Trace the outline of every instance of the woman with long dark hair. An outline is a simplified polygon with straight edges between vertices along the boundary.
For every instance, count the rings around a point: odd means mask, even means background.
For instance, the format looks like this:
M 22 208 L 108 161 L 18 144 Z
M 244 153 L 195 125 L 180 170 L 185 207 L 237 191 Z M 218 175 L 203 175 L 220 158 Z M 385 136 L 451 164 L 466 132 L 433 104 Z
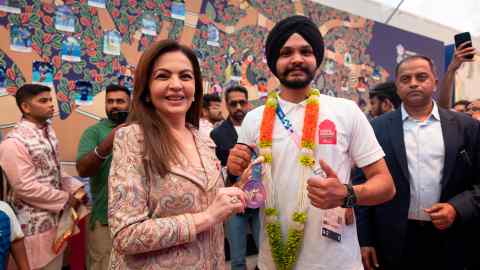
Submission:
M 224 188 L 220 164 L 215 155 L 215 145 L 208 137 L 204 137 L 198 133 L 198 127 L 202 96 L 202 81 L 199 63 L 192 50 L 174 41 L 165 40 L 155 43 L 144 52 L 136 69 L 131 112 L 128 121 L 129 125 L 116 132 L 109 182 L 109 223 L 113 239 L 113 247 L 110 269 L 225 269 L 222 222 L 232 214 L 245 211 L 245 195 L 239 188 Z

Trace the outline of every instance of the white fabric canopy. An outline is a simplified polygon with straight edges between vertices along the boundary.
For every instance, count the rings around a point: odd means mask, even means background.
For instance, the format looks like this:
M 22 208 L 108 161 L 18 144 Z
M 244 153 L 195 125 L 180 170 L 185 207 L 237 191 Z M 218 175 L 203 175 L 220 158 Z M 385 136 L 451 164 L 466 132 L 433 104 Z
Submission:
M 399 10 L 410 13 L 457 30 L 461 32 L 469 31 L 473 36 L 480 36 L 480 1 L 476 0 L 457 0 L 455 1 L 439 0 L 373 0 L 389 7 L 394 8 L 400 5 Z
M 469 31 L 471 33 L 474 45 L 480 43 L 480 1 L 476 0 L 370 0 L 311 0 L 313 1 L 357 15 L 394 26 L 409 31 L 424 35 L 445 42 L 445 44 L 453 44 L 453 36 L 457 33 Z M 395 9 L 399 6 L 398 10 Z

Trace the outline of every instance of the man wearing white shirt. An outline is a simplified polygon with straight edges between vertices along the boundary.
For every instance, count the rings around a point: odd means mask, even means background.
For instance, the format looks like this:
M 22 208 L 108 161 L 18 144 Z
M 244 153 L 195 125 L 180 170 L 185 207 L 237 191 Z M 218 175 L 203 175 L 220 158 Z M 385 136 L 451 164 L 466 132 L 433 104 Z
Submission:
M 378 117 L 372 123 L 376 136 L 386 155 L 385 159 L 395 182 L 397 194 L 393 200 L 382 205 L 367 207 L 357 212 L 359 240 L 362 247 L 362 258 L 366 269 L 440 269 L 451 270 L 464 269 L 469 265 L 467 253 L 474 250 L 468 240 L 478 236 L 478 230 L 472 230 L 480 215 L 480 195 L 478 169 L 480 165 L 479 161 L 480 139 L 480 124 L 466 115 L 439 108 L 432 98 L 437 83 L 436 74 L 433 63 L 428 57 L 418 55 L 405 58 L 396 67 L 396 84 L 398 94 L 402 100 L 401 109 Z
M 281 83 L 279 94 L 272 90 L 265 105 L 255 109 L 248 113 L 241 126 L 238 142 L 246 145 L 237 144 L 231 151 L 227 163 L 229 173 L 240 176 L 250 162 L 252 148 L 257 148 L 264 160 L 262 182 L 266 190 L 267 198 L 262 213 L 258 266 L 261 270 L 280 269 L 343 269 L 360 270 L 362 266 L 355 225 L 344 225 L 345 209 L 351 207 L 356 203 L 362 205 L 373 205 L 387 201 L 392 198 L 395 192 L 391 177 L 383 159 L 384 154 L 378 143 L 366 118 L 353 101 L 318 94 L 318 90 L 311 89 L 310 84 L 323 59 L 323 40 L 317 26 L 308 18 L 301 16 L 292 16 L 281 21 L 271 30 L 266 43 L 266 55 L 269 68 Z M 363 169 L 368 179 L 364 184 L 352 187 L 349 181 L 352 162 Z M 326 222 L 336 228 L 328 231 Z M 339 223 L 330 223 L 330 216 Z M 323 176 L 315 175 L 323 170 Z

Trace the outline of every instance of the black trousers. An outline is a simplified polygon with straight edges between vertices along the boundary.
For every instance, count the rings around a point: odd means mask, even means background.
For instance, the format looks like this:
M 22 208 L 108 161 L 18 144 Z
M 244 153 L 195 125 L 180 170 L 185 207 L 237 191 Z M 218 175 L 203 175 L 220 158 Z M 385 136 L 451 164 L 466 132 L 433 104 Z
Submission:
M 445 251 L 443 241 L 442 232 L 435 228 L 431 222 L 409 220 L 408 222 L 406 238 L 400 261 L 394 264 L 390 264 L 387 262 L 381 262 L 381 269 L 390 270 L 454 270 L 446 261 L 445 254 L 441 254 Z

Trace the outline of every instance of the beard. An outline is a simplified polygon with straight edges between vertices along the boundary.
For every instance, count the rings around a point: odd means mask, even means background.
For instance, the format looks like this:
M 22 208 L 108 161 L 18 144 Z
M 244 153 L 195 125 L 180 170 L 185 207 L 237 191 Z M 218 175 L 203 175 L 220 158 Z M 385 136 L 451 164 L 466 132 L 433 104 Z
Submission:
M 231 114 L 230 115 L 231 118 L 237 122 L 241 123 L 243 120 L 246 114 L 246 112 L 241 111 L 237 111 Z
M 109 112 L 107 112 L 107 118 L 115 124 L 116 126 L 124 123 L 126 120 L 128 116 L 128 112 L 127 111 L 117 110 L 113 110 Z
M 282 76 L 278 76 L 280 83 L 286 87 L 293 89 L 302 89 L 306 87 L 310 84 L 314 77 L 314 72 L 310 71 L 307 67 L 298 66 L 300 67 L 293 67 L 285 70 L 281 75 Z M 287 79 L 289 73 L 293 72 L 299 70 L 305 73 L 306 77 L 305 79 Z

